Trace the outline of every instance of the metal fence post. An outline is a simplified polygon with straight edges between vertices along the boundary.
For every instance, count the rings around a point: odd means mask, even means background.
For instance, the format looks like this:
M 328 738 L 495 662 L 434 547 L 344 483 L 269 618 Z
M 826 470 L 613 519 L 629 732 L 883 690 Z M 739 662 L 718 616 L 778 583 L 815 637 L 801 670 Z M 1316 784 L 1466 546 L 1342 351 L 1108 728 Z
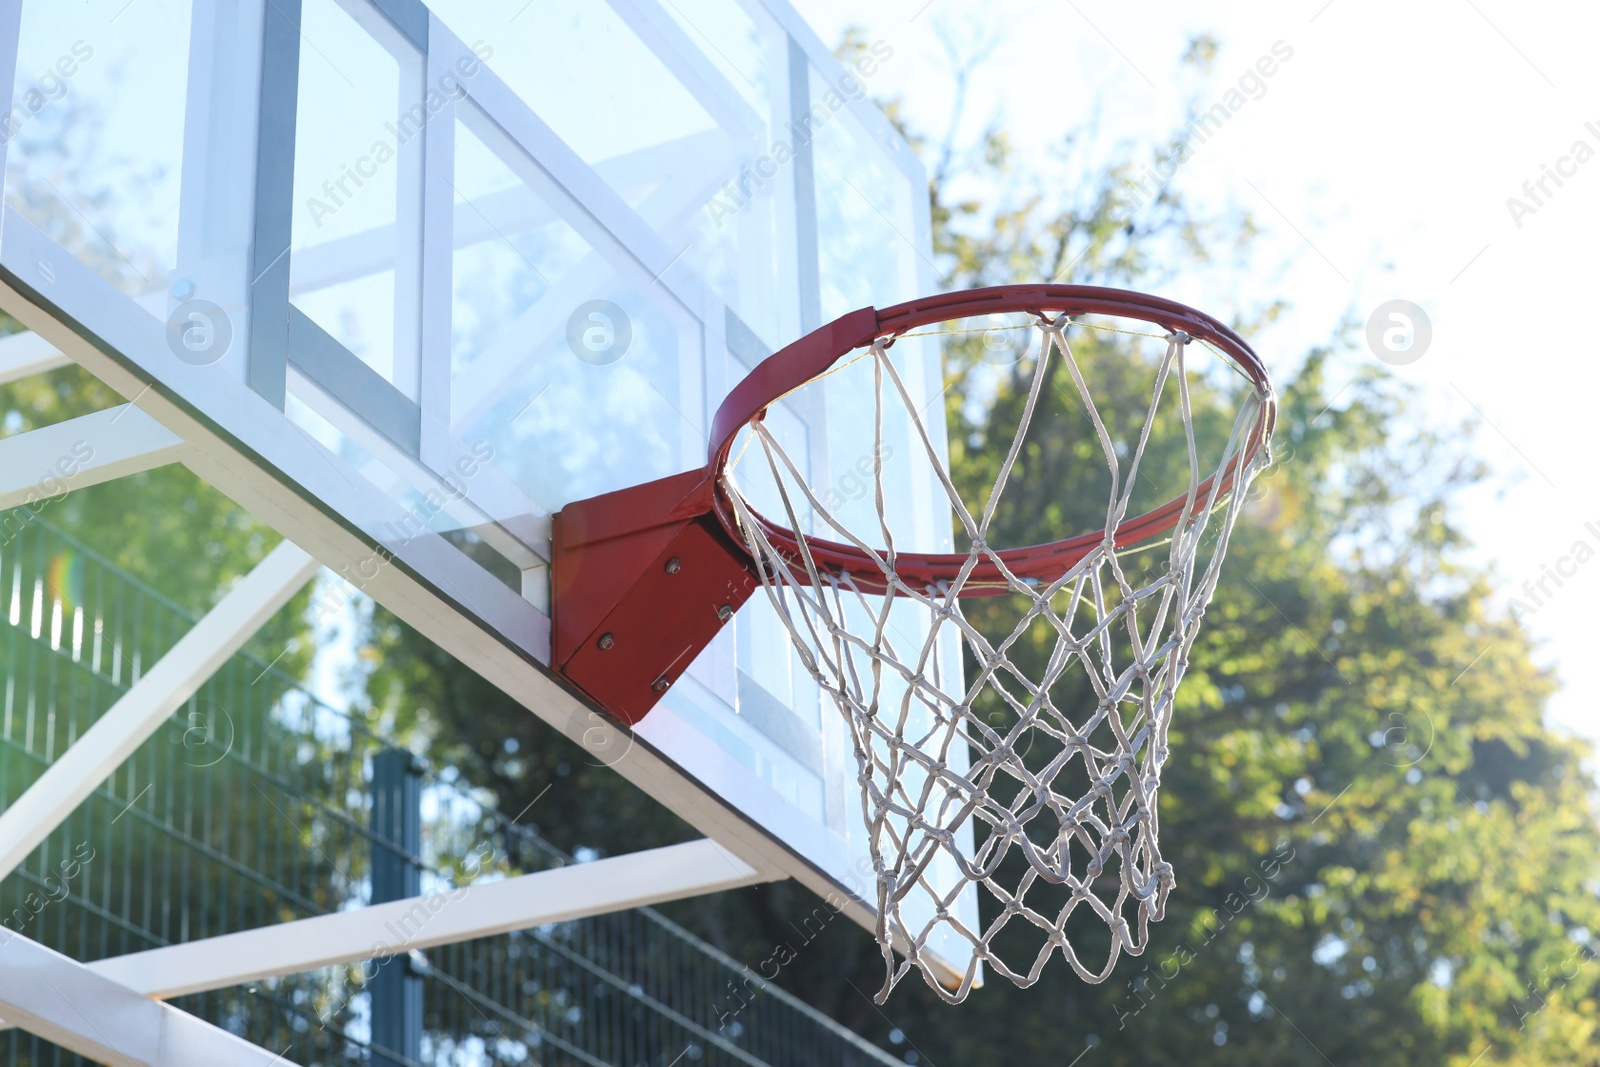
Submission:
M 421 768 L 410 753 L 388 749 L 373 756 L 372 844 L 371 849 L 372 904 L 378 904 L 418 896 L 421 891 Z M 372 1063 L 389 1067 L 403 1067 L 420 1061 L 423 1019 L 423 979 L 407 954 L 381 959 L 367 987 L 370 992 Z

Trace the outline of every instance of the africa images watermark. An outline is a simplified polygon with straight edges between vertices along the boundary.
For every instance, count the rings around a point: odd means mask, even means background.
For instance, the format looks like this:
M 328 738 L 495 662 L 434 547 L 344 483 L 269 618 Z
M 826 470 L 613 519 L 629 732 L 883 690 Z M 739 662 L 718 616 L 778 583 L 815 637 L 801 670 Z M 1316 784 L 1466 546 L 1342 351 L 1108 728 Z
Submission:
M 750 1007 L 767 982 L 774 981 L 781 970 L 798 957 L 799 951 L 814 941 L 846 906 L 845 898 L 831 893 L 824 899 L 824 904 L 803 917 L 800 924 L 790 923 L 800 937 L 798 947 L 793 942 L 786 941 L 777 946 L 756 965 L 755 973 L 747 971 L 741 982 L 731 978 L 726 985 L 727 994 L 712 1005 L 718 1021 L 718 1029 L 725 1031 L 736 1025 L 737 1017 Z
M 1512 221 L 1518 229 L 1523 227 L 1527 218 L 1535 214 L 1565 186 L 1565 179 L 1574 179 L 1578 174 L 1579 168 L 1596 157 L 1597 151 L 1587 138 L 1579 137 L 1571 145 L 1568 153 L 1558 157 L 1553 167 L 1547 163 L 1542 163 L 1539 176 L 1524 181 L 1521 188 L 1521 197 L 1514 195 L 1507 198 L 1506 205 Z M 1600 123 L 1589 121 L 1583 126 L 1586 132 L 1600 144 Z
M 1168 150 L 1152 164 L 1146 164 L 1139 178 L 1131 179 L 1114 206 L 1119 221 L 1125 222 L 1159 195 L 1181 165 L 1189 161 L 1198 147 L 1204 145 L 1251 102 L 1261 100 L 1269 91 L 1269 81 L 1295 54 L 1292 46 L 1280 39 L 1274 42 L 1267 53 L 1260 56 L 1212 106 L 1200 112 L 1186 124 L 1184 131 L 1173 139 Z
M 850 64 L 845 73 L 814 102 L 806 113 L 783 125 L 789 137 L 774 140 L 769 152 L 750 163 L 741 164 L 738 172 L 707 205 L 707 210 L 720 230 L 726 218 L 736 214 L 750 204 L 758 192 L 777 176 L 781 167 L 793 161 L 798 149 L 810 144 L 819 130 L 823 128 L 851 102 L 863 99 L 866 95 L 865 80 L 874 76 L 895 54 L 893 47 L 880 38 Z
M 463 56 L 440 76 L 421 100 L 402 112 L 397 122 L 391 121 L 384 124 L 389 137 L 376 139 L 365 153 L 350 162 L 341 164 L 338 176 L 324 181 L 321 190 L 323 197 L 308 196 L 305 207 L 317 229 L 322 228 L 325 219 L 335 214 L 355 197 L 361 188 L 378 175 L 379 169 L 397 158 L 399 150 L 423 132 L 427 124 L 444 110 L 448 102 L 462 100 L 468 95 L 464 80 L 474 78 L 494 53 L 493 47 L 480 40 L 472 45 L 473 56 Z
M 21 533 L 48 505 L 66 496 L 72 486 L 73 481 L 95 457 L 94 447 L 85 440 L 79 439 L 43 473 L 22 502 L 0 515 L 0 545 L 8 543 Z
M 1511 1008 L 1517 1017 L 1519 1029 L 1526 1029 L 1529 1021 L 1543 1011 L 1548 1003 L 1547 994 L 1565 986 L 1575 978 L 1582 967 L 1597 958 L 1597 952 L 1588 944 L 1582 943 L 1577 945 L 1553 973 L 1549 963 L 1542 967 L 1540 977 L 1527 982 L 1527 998 L 1512 998 Z
M 30 922 L 41 914 L 52 904 L 66 899 L 71 894 L 70 883 L 97 856 L 94 848 L 85 841 L 77 846 L 70 857 L 62 860 L 54 871 L 46 874 L 42 880 L 42 893 L 31 891 L 27 893 L 12 912 L 0 919 L 0 924 L 12 931 L 19 932 Z
M 799 936 L 798 943 L 786 941 L 776 946 L 751 970 L 747 968 L 742 980 L 729 979 L 725 994 L 714 1005 L 721 1030 L 732 1030 L 735 1037 L 738 1033 L 737 1017 L 753 1004 L 757 995 L 764 990 L 767 982 L 773 981 L 782 969 L 798 958 L 799 951 L 814 942 L 834 919 L 848 907 L 851 901 L 875 908 L 877 876 L 870 858 L 862 857 L 848 871 L 843 881 L 846 893 L 831 893 L 797 924 L 791 920 L 790 925 Z
M 820 497 L 823 508 L 830 512 L 836 512 L 845 504 L 862 500 L 882 478 L 880 472 L 884 463 L 893 458 L 894 450 L 891 444 L 884 442 L 874 452 L 861 456 L 853 466 L 845 467 L 842 472 Z
M 1552 600 L 1567 581 L 1576 577 L 1580 569 L 1600 554 L 1600 522 L 1590 521 L 1585 523 L 1585 534 L 1574 541 L 1567 552 L 1556 559 L 1554 563 L 1542 563 L 1540 575 L 1523 581 L 1521 588 L 1522 597 L 1511 596 L 1508 606 L 1512 619 L 1519 622 L 1528 616 L 1536 614 Z
M 1433 332 L 1430 317 L 1421 306 L 1411 301 L 1396 298 L 1380 303 L 1369 316 L 1365 332 L 1369 350 L 1382 361 L 1393 366 L 1405 366 L 1420 360 L 1430 347 Z
M 226 710 L 207 701 L 197 700 L 197 706 L 190 709 L 183 721 L 187 724 L 181 731 L 173 730 L 173 743 L 181 746 L 185 753 L 184 764 L 197 769 L 205 769 L 220 763 L 231 752 L 236 732 L 233 720 Z
M 393 902 L 405 906 L 405 911 L 383 923 L 384 936 L 372 944 L 365 957 L 354 965 L 358 969 L 359 980 L 328 997 L 316 1014 L 319 1032 L 334 1025 L 340 1013 L 349 1007 L 354 996 L 374 980 L 379 969 L 393 959 L 403 959 L 416 973 L 424 973 L 428 967 L 426 957 L 418 950 L 406 947 L 415 942 L 424 928 L 441 912 L 463 899 L 485 870 L 494 868 L 501 860 L 501 850 L 487 842 L 481 842 L 462 861 L 462 875 L 451 890 Z
M 432 488 L 423 491 L 421 501 L 411 503 L 400 520 L 386 525 L 394 530 L 393 538 L 387 538 L 366 557 L 355 564 L 354 574 L 350 564 L 341 565 L 336 572 L 359 593 L 381 573 L 397 551 L 423 535 L 432 532 L 432 520 L 453 503 L 466 500 L 469 495 L 468 483 L 494 459 L 495 449 L 486 440 L 470 445 L 469 452 L 457 458 L 451 469 L 440 476 L 448 494 Z M 320 583 L 312 599 L 318 624 L 326 624 L 336 617 L 352 599 L 342 586 Z
M 1294 859 L 1296 850 L 1286 841 L 1279 844 L 1273 854 L 1257 864 L 1262 877 L 1246 876 L 1241 883 L 1243 895 L 1236 891 L 1228 893 L 1221 909 L 1211 909 L 1202 948 L 1213 941 L 1246 909 L 1266 899 L 1282 871 L 1283 865 Z M 1163 960 L 1159 961 L 1153 975 L 1149 964 L 1126 984 L 1132 996 L 1123 996 L 1113 1007 L 1117 1014 L 1120 1029 L 1125 1029 L 1130 1019 L 1137 1015 L 1155 999 L 1156 993 L 1177 977 L 1181 970 L 1197 957 L 1197 951 L 1184 941 Z M 1152 981 L 1160 984 L 1152 989 Z
M 55 63 L 36 78 L 33 84 L 15 93 L 13 106 L 0 123 L 0 145 L 7 144 L 27 124 L 52 104 L 64 98 L 68 92 L 68 83 L 95 54 L 94 48 L 81 39 L 72 44 L 68 53 L 59 57 Z

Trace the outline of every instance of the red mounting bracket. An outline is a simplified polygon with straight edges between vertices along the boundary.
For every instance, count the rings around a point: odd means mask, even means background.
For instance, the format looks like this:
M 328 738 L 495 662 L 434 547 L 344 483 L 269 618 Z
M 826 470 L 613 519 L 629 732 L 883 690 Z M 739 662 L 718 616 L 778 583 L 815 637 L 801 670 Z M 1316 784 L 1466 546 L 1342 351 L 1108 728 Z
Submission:
M 555 517 L 553 543 L 553 664 L 571 683 L 630 726 L 643 718 L 760 584 L 748 554 L 735 545 L 712 510 L 712 484 L 707 470 L 696 470 L 570 504 Z

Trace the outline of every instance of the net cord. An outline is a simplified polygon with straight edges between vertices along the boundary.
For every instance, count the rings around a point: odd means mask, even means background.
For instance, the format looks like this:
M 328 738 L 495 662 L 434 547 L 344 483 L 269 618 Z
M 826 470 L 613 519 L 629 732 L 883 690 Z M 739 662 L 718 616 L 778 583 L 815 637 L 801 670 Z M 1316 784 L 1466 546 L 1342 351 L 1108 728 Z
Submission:
M 728 497 L 769 601 L 806 669 L 843 716 L 858 759 L 857 778 L 876 883 L 878 934 L 887 973 L 879 1002 L 914 968 L 951 1003 L 965 999 L 984 966 L 1021 986 L 1033 985 L 1058 951 L 1083 981 L 1104 981 L 1124 951 L 1137 955 L 1147 944 L 1149 922 L 1162 918 L 1174 871 L 1160 856 L 1157 799 L 1174 699 L 1250 480 L 1267 459 L 1264 447 L 1244 462 L 1240 455 L 1267 398 L 1255 391 L 1245 395 L 1205 497 L 1185 358 L 1188 334 L 1169 333 L 1139 435 L 1124 467 L 1066 334 L 1076 324 L 1065 315 L 1035 323 L 1039 344 L 1020 422 L 979 516 L 967 508 L 882 338 L 873 344 L 873 501 L 881 547 L 870 545 L 826 508 L 762 420 L 748 426 L 772 479 L 798 550 L 791 555 L 775 546 L 740 488 L 735 464 L 722 473 Z M 1096 549 L 1048 583 L 1017 577 L 987 541 L 1004 490 L 1019 458 L 1056 359 L 1064 367 L 1090 420 L 1110 475 L 1104 539 Z M 970 545 L 955 578 L 919 589 L 902 580 L 883 472 L 885 409 L 890 393 L 900 403 Z M 1113 533 L 1126 515 L 1164 394 L 1175 376 L 1188 468 L 1183 508 L 1169 538 L 1166 572 L 1135 588 L 1120 561 Z M 987 559 L 1026 608 L 1009 634 L 993 643 L 964 616 L 961 595 L 975 568 Z M 799 502 L 807 515 L 862 552 L 883 575 L 885 591 L 865 592 L 849 574 L 824 571 L 811 551 Z M 1112 935 L 1102 967 L 1081 960 L 1066 926 L 1084 908 Z M 1041 621 L 1053 631 L 1053 647 L 1037 680 L 1013 663 L 1009 652 Z M 1054 687 L 1077 670 L 1093 691 L 1097 707 L 1078 723 L 1051 698 Z M 1012 967 L 996 942 L 1013 922 L 1032 925 L 1042 943 L 1032 959 Z M 1067 888 L 1070 898 L 1051 913 L 1040 911 L 1027 897 L 1040 884 Z M 997 912 L 985 926 L 962 897 L 973 884 L 986 891 Z M 983 698 L 998 699 L 1013 720 L 1003 733 L 973 709 Z M 952 630 L 972 663 L 969 680 L 941 647 Z M 1026 756 L 1041 737 L 1057 747 L 1041 767 L 1029 766 Z M 935 865 L 958 875 L 942 894 L 929 874 Z M 1075 768 L 1087 787 L 1060 793 L 1055 787 Z M 1221 473 L 1235 462 L 1241 468 L 1225 500 Z M 947 962 L 966 954 L 965 969 L 952 988 Z M 1216 538 L 1207 565 L 1194 573 L 1207 533 Z M 1000 785 L 1016 790 L 1009 803 L 999 800 Z M 908 637 L 906 615 L 921 620 Z

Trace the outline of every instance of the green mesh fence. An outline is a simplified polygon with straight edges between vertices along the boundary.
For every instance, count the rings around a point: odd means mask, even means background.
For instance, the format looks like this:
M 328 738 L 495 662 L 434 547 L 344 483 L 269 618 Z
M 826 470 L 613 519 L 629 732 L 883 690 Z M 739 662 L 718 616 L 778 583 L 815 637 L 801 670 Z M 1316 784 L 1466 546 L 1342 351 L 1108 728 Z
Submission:
M 297 620 L 286 617 L 269 624 L 250 652 L 234 656 L 0 886 L 0 923 L 77 959 L 89 961 L 360 906 L 370 895 L 370 760 L 389 745 L 360 721 L 313 698 L 271 661 Z M 847 1065 L 900 1062 L 760 978 L 648 908 L 436 948 L 416 963 L 424 975 L 425 1028 L 421 1064 L 442 1065 Z M 6 669 L 0 699 L 0 802 L 11 803 L 194 624 L 195 618 L 37 519 L 0 548 L 0 653 Z M 175 999 L 174 1004 L 307 1067 L 372 1062 L 365 964 L 354 964 Z M 574 862 L 525 828 L 512 824 L 461 783 L 428 771 L 423 785 L 423 891 L 446 892 L 460 881 L 501 879 Z M 52 1067 L 86 1061 L 17 1030 L 0 1032 L 0 1067 Z

